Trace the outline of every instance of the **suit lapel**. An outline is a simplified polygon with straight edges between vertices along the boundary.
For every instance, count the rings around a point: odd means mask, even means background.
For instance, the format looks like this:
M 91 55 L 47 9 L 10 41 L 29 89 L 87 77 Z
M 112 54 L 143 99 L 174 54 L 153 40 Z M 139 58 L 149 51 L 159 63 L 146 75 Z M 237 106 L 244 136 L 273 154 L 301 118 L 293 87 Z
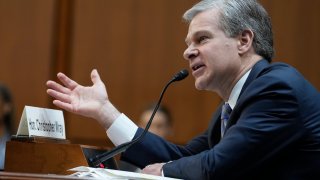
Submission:
M 241 90 L 240 94 L 238 98 L 239 99 L 244 91 L 253 80 L 257 78 L 257 77 L 263 69 L 264 69 L 270 65 L 270 64 L 267 60 L 261 59 L 263 60 L 258 61 L 253 67 L 243 87 Z
M 240 112 L 237 110 L 239 106 L 238 107 L 239 101 L 240 98 L 241 100 L 241 96 L 246 89 L 251 83 L 253 81 L 257 78 L 262 71 L 270 65 L 270 64 L 267 60 L 261 59 L 263 60 L 258 61 L 253 67 L 243 87 L 242 88 L 236 104 L 236 105 L 232 111 L 232 112 L 230 115 L 230 117 L 227 125 L 226 128 L 225 133 L 228 129 L 228 128 L 237 122 L 238 118 L 239 117 L 241 112 Z
M 220 121 L 221 111 L 223 103 L 221 103 L 214 114 L 210 123 L 208 131 L 208 139 L 209 147 L 213 147 L 214 146 L 220 141 L 221 137 L 221 119 Z M 268 61 L 263 59 L 263 60 L 258 61 L 252 68 L 250 73 L 244 85 L 241 90 L 240 94 L 238 98 L 239 99 L 244 91 L 253 80 L 257 78 L 261 71 L 270 65 Z M 241 112 L 237 112 L 237 105 L 236 105 L 233 110 L 230 116 L 229 123 L 228 123 L 225 131 L 227 131 L 230 126 L 236 123 L 238 115 Z

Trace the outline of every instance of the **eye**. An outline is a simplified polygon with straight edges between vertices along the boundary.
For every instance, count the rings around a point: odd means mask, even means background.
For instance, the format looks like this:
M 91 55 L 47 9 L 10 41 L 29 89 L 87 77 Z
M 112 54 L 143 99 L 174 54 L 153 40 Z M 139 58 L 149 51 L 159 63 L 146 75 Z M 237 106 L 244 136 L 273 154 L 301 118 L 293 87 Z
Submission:
M 208 38 L 207 36 L 200 36 L 198 39 L 198 43 L 202 43 L 206 41 Z

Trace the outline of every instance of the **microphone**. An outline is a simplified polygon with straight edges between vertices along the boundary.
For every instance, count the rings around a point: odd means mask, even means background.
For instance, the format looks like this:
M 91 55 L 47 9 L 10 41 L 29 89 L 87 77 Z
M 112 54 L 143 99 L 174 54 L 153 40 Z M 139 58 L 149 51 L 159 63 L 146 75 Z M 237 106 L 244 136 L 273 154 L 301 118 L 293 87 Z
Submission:
M 140 141 L 145 135 L 148 131 L 148 130 L 151 125 L 153 119 L 159 107 L 162 100 L 164 94 L 169 85 L 174 82 L 182 80 L 187 77 L 189 73 L 186 69 L 184 69 L 179 72 L 173 76 L 173 77 L 166 85 L 163 89 L 160 95 L 160 97 L 157 103 L 149 120 L 144 130 L 138 137 L 133 139 L 133 140 L 126 143 L 121 144 L 107 152 L 97 155 L 93 158 L 89 158 L 89 163 L 91 167 L 99 167 L 104 168 L 103 162 L 104 162 L 120 153 L 124 152 L 126 150 L 131 146 Z
M 188 72 L 186 69 L 184 69 L 182 70 L 176 74 L 174 76 L 172 80 L 174 81 L 178 81 L 182 80 L 187 77 L 189 73 Z

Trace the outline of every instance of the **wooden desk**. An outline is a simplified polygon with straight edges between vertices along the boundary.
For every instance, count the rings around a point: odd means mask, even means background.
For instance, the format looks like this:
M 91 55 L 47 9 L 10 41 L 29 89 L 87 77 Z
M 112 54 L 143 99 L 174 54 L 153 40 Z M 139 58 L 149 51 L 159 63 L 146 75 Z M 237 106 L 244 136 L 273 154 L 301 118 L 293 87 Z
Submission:
M 67 170 L 79 166 L 88 166 L 87 158 L 93 157 L 108 150 L 106 148 L 102 148 L 91 146 L 80 145 L 76 144 L 44 142 L 30 142 L 10 141 L 6 143 L 5 172 L 30 173 L 50 174 L 54 174 L 65 175 L 74 173 Z M 112 158 L 105 162 L 104 163 L 105 167 L 109 169 L 116 169 L 117 167 L 115 162 L 113 158 Z
M 66 170 L 79 166 L 88 166 L 87 161 L 82 151 L 80 145 L 72 144 L 45 143 L 22 142 L 15 141 L 10 141 L 6 143 L 5 171 L 8 172 L 34 173 L 49 174 L 58 174 L 62 175 L 71 174 Z
M 66 179 L 67 180 L 87 180 L 91 178 L 82 178 L 72 177 L 65 175 L 44 174 L 26 173 L 7 172 L 0 172 L 0 179 L 4 179 L 11 180 L 11 179 L 18 180 L 40 180 L 38 179 L 45 180 L 52 180 L 57 179 L 62 180 Z

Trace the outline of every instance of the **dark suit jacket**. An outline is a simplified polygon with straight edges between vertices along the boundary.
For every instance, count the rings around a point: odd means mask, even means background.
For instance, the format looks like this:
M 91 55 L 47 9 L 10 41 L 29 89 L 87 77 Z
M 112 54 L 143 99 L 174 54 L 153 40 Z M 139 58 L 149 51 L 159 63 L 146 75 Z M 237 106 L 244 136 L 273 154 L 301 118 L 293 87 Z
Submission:
M 139 143 L 131 147 L 122 155 L 123 159 L 142 167 L 152 163 L 173 161 L 164 165 L 163 169 L 165 176 L 187 179 L 291 179 L 320 179 L 320 96 L 317 90 L 298 72 L 288 65 L 281 63 L 270 64 L 265 60 L 261 60 L 252 68 L 230 117 L 224 137 L 220 138 L 220 107 L 214 115 L 213 119 L 207 131 L 192 140 L 185 146 L 178 146 L 170 143 L 150 133 Z M 138 129 L 136 136 L 141 133 L 143 129 Z

